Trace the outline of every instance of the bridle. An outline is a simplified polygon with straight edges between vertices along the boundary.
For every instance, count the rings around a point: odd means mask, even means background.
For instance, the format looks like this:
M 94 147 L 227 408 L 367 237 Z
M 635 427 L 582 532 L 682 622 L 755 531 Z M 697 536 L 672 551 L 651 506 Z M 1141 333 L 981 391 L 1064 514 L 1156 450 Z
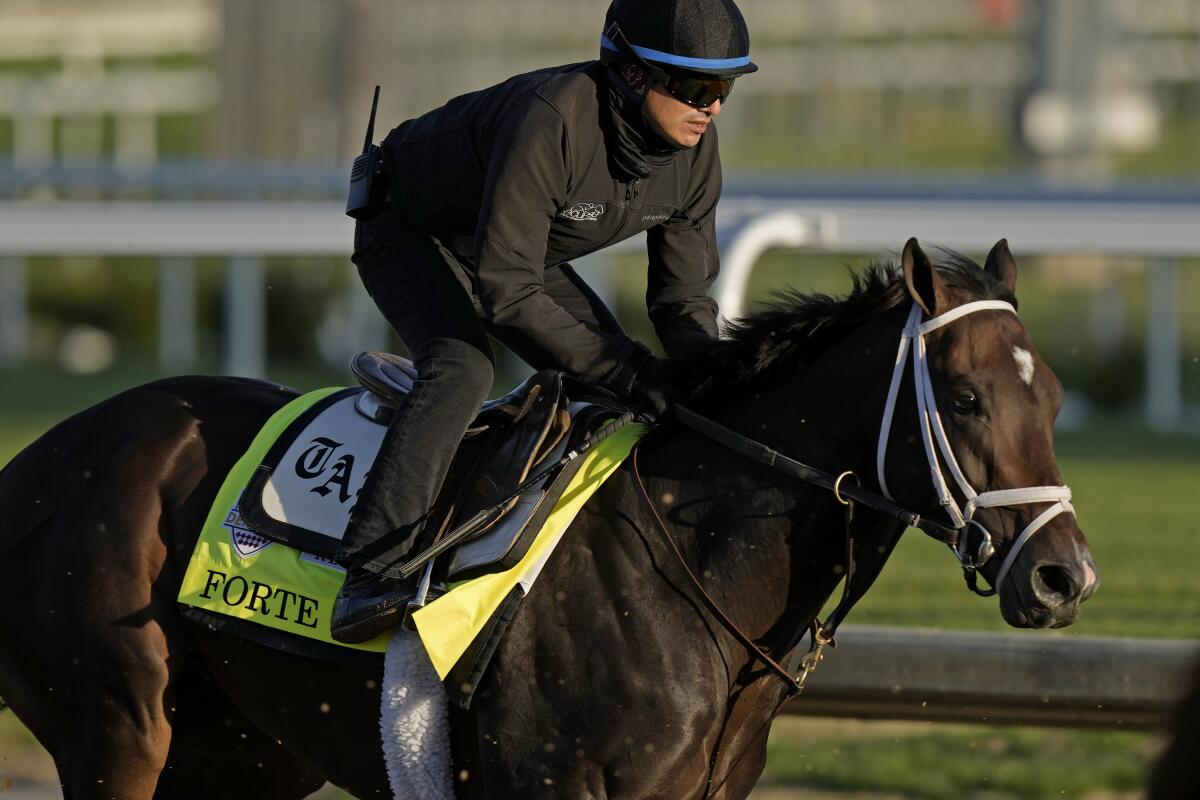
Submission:
M 985 300 L 967 303 L 922 322 L 922 308 L 914 303 L 902 333 L 877 444 L 876 472 L 881 492 L 891 501 L 885 474 L 886 453 L 898 394 L 908 356 L 911 350 L 916 400 L 922 441 L 938 501 L 958 533 L 957 542 L 951 546 L 962 567 L 969 588 L 984 597 L 996 594 L 1019 552 L 1034 534 L 1062 512 L 1074 513 L 1070 489 L 1065 486 L 1043 486 L 976 492 L 966 478 L 952 450 L 937 406 L 928 363 L 925 335 L 972 313 L 988 310 L 1006 311 L 1016 315 L 1016 310 L 1010 303 L 999 300 Z M 1041 503 L 1053 503 L 1029 523 L 1009 548 L 991 589 L 979 589 L 976 582 L 977 571 L 996 553 L 990 531 L 973 517 L 978 509 Z M 952 494 L 938 456 L 939 452 L 967 503 L 961 508 Z M 973 527 L 981 532 L 980 543 L 973 553 L 968 550 L 969 532 Z
M 768 669 L 787 683 L 790 697 L 800 692 L 842 620 L 875 579 L 887 558 L 883 558 L 856 583 L 852 522 L 856 503 L 914 527 L 949 546 L 959 560 L 969 589 L 983 596 L 995 595 L 1020 551 L 1034 534 L 1062 512 L 1074 512 L 1067 486 L 1041 486 L 976 492 L 965 477 L 953 453 L 937 407 L 928 364 L 925 335 L 970 314 L 986 310 L 1017 312 L 1011 304 L 1000 299 L 969 302 L 923 322 L 923 309 L 915 302 L 903 329 L 887 396 L 877 448 L 876 468 L 881 494 L 862 487 L 853 471 L 845 471 L 836 476 L 796 460 L 677 404 L 673 414 L 680 423 L 744 456 L 790 476 L 831 491 L 845 509 L 847 560 L 842 599 L 823 625 L 818 619 L 796 626 L 783 652 L 796 648 L 790 665 L 783 667 L 727 617 L 692 572 L 651 499 L 637 470 L 637 447 L 633 452 L 633 471 L 642 496 L 694 586 L 719 619 Z M 887 449 L 899 389 L 911 349 L 916 399 L 923 444 L 938 501 L 951 521 L 949 525 L 931 520 L 898 504 L 889 491 L 884 473 Z M 996 552 L 990 531 L 973 517 L 979 508 L 1004 507 L 1046 502 L 1053 503 L 1026 526 L 1009 548 L 992 588 L 980 589 L 975 581 L 978 571 Z M 945 461 L 966 503 L 960 508 L 942 471 L 941 460 Z M 796 646 L 807 631 L 813 642 L 808 654 L 801 654 Z M 972 530 L 981 531 L 980 544 L 972 551 L 967 544 Z

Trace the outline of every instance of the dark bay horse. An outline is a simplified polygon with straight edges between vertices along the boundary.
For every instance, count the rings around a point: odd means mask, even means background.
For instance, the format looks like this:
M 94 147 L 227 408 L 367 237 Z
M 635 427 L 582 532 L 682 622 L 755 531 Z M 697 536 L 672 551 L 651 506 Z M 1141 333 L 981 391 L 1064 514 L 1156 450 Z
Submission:
M 183 620 L 174 601 L 198 532 L 225 474 L 266 419 L 294 395 L 280 386 L 229 378 L 188 377 L 164 380 L 127 391 L 64 421 L 18 455 L 0 475 L 0 694 L 54 757 L 67 798 L 302 798 L 328 780 L 361 797 L 389 797 L 378 727 L 381 672 L 312 662 Z M 732 623 L 780 660 L 790 631 L 815 616 L 846 570 L 842 509 L 832 493 L 747 459 L 689 429 L 666 425 L 650 435 L 626 464 L 586 504 L 517 614 L 469 711 L 451 715 L 459 798 L 746 798 L 764 766 L 767 729 L 789 691 L 729 629 Z M 911 510 L 945 520 L 944 498 L 931 477 L 932 435 L 919 425 L 914 371 L 894 371 L 898 340 L 915 303 L 917 318 L 933 318 L 973 301 L 1014 301 L 1015 262 L 1001 241 L 982 268 L 949 253 L 934 266 L 913 240 L 905 249 L 901 270 L 869 269 L 846 299 L 796 295 L 742 323 L 678 373 L 691 407 L 732 429 L 835 475 L 850 469 L 865 489 L 884 490 Z M 919 338 L 943 432 L 966 483 L 984 495 L 1012 489 L 1061 486 L 1051 438 L 1062 389 L 1013 312 L 987 307 Z M 986 526 L 997 552 L 979 571 L 998 588 L 1001 614 L 1016 627 L 1056 627 L 1071 623 L 1097 583 L 1085 540 L 1071 512 L 1046 516 L 1049 501 L 979 506 L 971 524 Z M 865 550 L 885 559 L 904 524 L 861 507 L 853 526 Z M 721 622 L 685 577 L 685 562 L 731 623 Z M 956 508 L 972 502 L 956 479 L 947 483 Z M 662 517 L 682 558 L 674 556 L 655 515 Z M 1035 537 L 1014 545 L 1040 519 Z

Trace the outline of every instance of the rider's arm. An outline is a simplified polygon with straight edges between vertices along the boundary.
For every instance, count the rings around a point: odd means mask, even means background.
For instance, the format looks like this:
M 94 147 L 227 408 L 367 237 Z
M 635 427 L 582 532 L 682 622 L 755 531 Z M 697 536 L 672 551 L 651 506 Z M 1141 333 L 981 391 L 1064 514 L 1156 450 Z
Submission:
M 488 323 L 536 368 L 554 367 L 564 369 L 586 380 L 620 390 L 628 388 L 629 373 L 644 352 L 632 339 L 621 334 L 607 333 L 578 320 L 544 292 L 543 276 L 550 222 L 566 197 L 570 142 L 562 119 L 554 108 L 537 97 L 530 106 L 510 113 L 500 126 L 493 141 L 476 236 L 477 291 Z
M 718 338 L 717 303 L 707 294 L 719 271 L 719 259 L 715 234 L 715 212 L 722 181 L 715 126 L 710 126 L 696 150 L 687 206 L 662 225 L 647 231 L 648 259 L 647 305 L 649 316 L 668 355 L 676 358 L 687 350 Z

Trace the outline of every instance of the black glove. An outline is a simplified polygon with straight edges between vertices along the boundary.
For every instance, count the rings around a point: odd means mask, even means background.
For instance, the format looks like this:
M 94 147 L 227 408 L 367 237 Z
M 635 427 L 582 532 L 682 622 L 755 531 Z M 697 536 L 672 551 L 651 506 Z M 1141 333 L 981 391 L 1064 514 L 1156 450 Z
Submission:
M 657 421 L 664 422 L 670 419 L 674 393 L 669 360 L 647 355 L 638 369 L 629 391 L 629 398 L 635 409 L 642 412 L 652 414 Z

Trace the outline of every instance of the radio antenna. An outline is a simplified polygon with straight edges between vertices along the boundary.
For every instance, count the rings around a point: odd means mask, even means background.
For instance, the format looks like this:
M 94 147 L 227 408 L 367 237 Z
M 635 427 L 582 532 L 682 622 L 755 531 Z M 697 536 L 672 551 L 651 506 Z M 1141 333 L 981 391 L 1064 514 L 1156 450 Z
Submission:
M 373 133 L 375 122 L 376 114 L 380 93 L 380 86 L 376 85 L 374 89 L 374 93 L 369 121 L 366 133 L 363 150 L 364 154 L 368 152 L 373 142 Z

